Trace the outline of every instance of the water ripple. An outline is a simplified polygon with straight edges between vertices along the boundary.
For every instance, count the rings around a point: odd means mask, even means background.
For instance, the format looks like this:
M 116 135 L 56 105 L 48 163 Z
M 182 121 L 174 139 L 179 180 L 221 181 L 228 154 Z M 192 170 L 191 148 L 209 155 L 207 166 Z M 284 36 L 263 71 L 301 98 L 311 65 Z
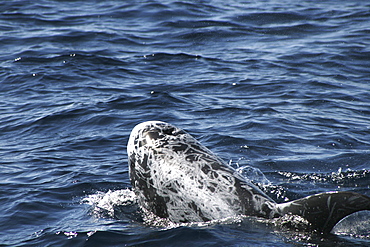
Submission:
M 1 186 L 0 242 L 11 246 L 84 245 L 102 244 L 111 246 L 123 243 L 130 245 L 165 245 L 169 243 L 211 245 L 287 246 L 291 243 L 312 245 L 335 244 L 346 246 L 368 244 L 368 235 L 351 219 L 334 233 L 342 236 L 337 238 L 287 233 L 282 230 L 273 230 L 262 223 L 247 219 L 235 224 L 178 228 L 162 230 L 145 227 L 135 215 L 118 208 L 119 218 L 106 214 L 100 218 L 91 213 L 91 205 L 81 204 L 82 199 L 93 195 L 124 190 L 130 186 L 127 162 L 126 145 L 130 131 L 137 123 L 148 120 L 168 121 L 185 129 L 225 160 L 243 160 L 252 171 L 261 171 L 268 182 L 261 188 L 278 201 L 285 201 L 318 192 L 334 190 L 352 190 L 368 195 L 370 132 L 370 97 L 369 4 L 363 1 L 337 2 L 251 1 L 247 2 L 233 1 L 190 2 L 180 1 L 140 1 L 124 2 L 113 0 L 100 2 L 68 1 L 36 1 L 17 0 L 0 3 L 0 42 L 3 48 L 0 57 L 0 153 L 2 165 Z M 357 233 L 347 229 L 359 229 Z

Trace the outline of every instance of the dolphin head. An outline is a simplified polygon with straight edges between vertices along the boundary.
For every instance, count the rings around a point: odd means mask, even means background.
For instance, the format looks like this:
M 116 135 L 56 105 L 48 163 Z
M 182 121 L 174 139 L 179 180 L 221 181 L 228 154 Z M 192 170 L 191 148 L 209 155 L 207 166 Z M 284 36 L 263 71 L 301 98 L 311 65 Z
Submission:
M 130 157 L 133 152 L 138 150 L 142 147 L 146 146 L 148 148 L 154 149 L 158 149 L 162 147 L 167 144 L 171 139 L 174 140 L 180 138 L 180 135 L 184 135 L 185 133 L 184 131 L 170 124 L 164 122 L 158 121 L 150 121 L 142 123 L 135 126 L 131 133 L 128 145 L 129 155 Z
M 131 133 L 127 148 L 128 152 L 131 184 L 138 197 L 139 203 L 145 210 L 149 211 L 162 218 L 168 218 L 173 222 L 200 222 L 232 216 L 239 214 L 242 207 L 235 184 L 234 172 L 208 149 L 183 130 L 170 124 L 158 121 L 149 121 L 137 125 Z

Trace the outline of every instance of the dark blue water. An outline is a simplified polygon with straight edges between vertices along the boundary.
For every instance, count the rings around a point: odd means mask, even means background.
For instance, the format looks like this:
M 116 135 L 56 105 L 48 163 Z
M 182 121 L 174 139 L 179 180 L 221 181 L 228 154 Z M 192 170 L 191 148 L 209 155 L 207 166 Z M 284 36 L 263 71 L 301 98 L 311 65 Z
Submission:
M 149 120 L 166 121 L 185 129 L 234 167 L 249 166 L 257 173 L 253 178 L 277 201 L 291 200 L 315 193 L 336 190 L 354 191 L 370 196 L 370 5 L 368 1 L 237 1 L 95 1 L 14 0 L 0 2 L 0 162 L 0 244 L 12 246 L 293 246 L 370 246 L 370 214 L 359 214 L 340 223 L 329 236 L 290 231 L 272 223 L 249 218 L 236 222 L 199 226 L 181 226 L 170 228 L 147 226 L 140 216 L 134 203 L 124 206 L 130 196 L 126 145 L 130 131 L 138 123 Z

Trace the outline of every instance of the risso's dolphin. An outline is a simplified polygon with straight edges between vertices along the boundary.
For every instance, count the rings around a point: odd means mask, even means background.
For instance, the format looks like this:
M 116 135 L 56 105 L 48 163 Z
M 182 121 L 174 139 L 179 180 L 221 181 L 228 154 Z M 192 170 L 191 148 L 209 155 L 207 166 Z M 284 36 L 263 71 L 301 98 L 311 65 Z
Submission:
M 224 218 L 244 215 L 261 217 L 269 219 L 283 216 L 287 214 L 296 215 L 302 217 L 309 222 L 310 229 L 324 233 L 329 233 L 334 226 L 344 217 L 355 212 L 363 210 L 370 210 L 370 197 L 351 192 L 330 192 L 317 194 L 289 202 L 278 204 L 271 199 L 256 186 L 245 179 L 237 172 L 186 132 L 168 123 L 156 121 L 150 121 L 139 124 L 132 130 L 127 147 L 131 182 L 141 208 L 159 217 L 167 219 L 174 223 L 199 222 L 224 219 Z

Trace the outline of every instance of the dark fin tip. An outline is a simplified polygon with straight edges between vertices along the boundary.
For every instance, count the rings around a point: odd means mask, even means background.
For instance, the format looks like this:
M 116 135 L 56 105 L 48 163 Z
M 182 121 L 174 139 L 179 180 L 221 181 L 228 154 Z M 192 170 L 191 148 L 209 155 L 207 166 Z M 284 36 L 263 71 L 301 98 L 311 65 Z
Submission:
M 338 222 L 345 217 L 353 213 L 364 210 L 370 210 L 370 197 L 352 192 L 328 192 L 310 196 L 290 202 L 278 205 L 277 207 L 281 210 L 282 215 L 290 213 L 296 215 L 301 216 L 307 220 L 310 223 L 312 230 L 325 234 L 329 233 Z

